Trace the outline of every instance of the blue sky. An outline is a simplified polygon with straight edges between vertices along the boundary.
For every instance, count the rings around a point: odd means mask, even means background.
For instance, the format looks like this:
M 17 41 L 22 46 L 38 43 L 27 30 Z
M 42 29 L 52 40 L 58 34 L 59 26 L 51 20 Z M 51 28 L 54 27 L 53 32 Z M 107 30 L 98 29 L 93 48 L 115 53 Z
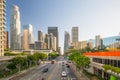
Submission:
M 76 26 L 80 27 L 79 28 L 79 40 L 87 40 L 92 38 L 93 39 L 95 35 L 99 35 L 99 34 L 103 37 L 118 35 L 118 34 L 120 31 L 120 0 L 6 0 L 6 10 L 7 16 L 6 14 L 7 21 L 5 22 L 7 22 L 6 26 L 8 27 L 5 29 L 9 31 L 10 25 L 10 18 L 12 6 L 13 4 L 18 5 L 20 11 L 21 21 L 21 27 L 23 27 L 23 25 L 30 24 L 32 24 L 33 25 L 35 40 L 37 40 L 37 32 L 38 30 L 42 30 L 45 33 L 47 33 L 47 28 L 49 27 L 58 26 L 59 30 L 59 41 L 60 46 L 63 46 L 64 42 L 64 31 L 67 31 L 71 33 L 71 27 Z

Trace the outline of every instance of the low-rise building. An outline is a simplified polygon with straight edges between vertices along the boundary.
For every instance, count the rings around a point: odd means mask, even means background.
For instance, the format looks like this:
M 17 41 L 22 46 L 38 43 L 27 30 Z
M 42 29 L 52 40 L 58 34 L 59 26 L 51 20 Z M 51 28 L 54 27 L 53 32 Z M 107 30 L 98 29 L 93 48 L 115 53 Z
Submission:
M 105 69 L 101 66 L 106 65 L 110 65 L 116 67 L 120 67 L 120 51 L 115 51 L 117 52 L 113 51 L 115 52 L 95 52 L 91 53 L 93 52 L 89 53 L 84 53 L 85 56 L 89 57 L 91 62 L 90 65 L 89 69 L 87 69 L 87 71 L 93 74 L 97 74 L 96 75 L 101 77 L 105 80 L 110 80 L 110 78 L 111 74 L 119 78 L 120 78 L 120 73 L 118 74 L 111 72 L 107 71 L 107 72 L 103 70 Z
M 73 45 L 74 49 L 79 50 L 79 49 L 83 49 L 87 47 L 87 42 L 85 41 L 82 41 L 78 42 L 72 42 L 71 45 L 72 47 Z

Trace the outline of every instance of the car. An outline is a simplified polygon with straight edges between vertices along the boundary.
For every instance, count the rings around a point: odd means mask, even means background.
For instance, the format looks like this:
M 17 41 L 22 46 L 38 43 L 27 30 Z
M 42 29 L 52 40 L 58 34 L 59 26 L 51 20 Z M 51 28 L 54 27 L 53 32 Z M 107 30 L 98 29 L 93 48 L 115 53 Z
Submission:
M 62 77 L 66 77 L 67 75 L 66 71 L 62 71 Z
M 71 80 L 78 80 L 75 78 L 71 78 Z
M 72 62 L 68 60 L 67 62 L 70 63 Z
M 67 65 L 66 64 L 67 68 L 71 67 L 68 65 Z
M 42 73 L 43 71 L 43 73 L 48 72 L 48 68 L 44 68 L 46 69 L 43 69 Z

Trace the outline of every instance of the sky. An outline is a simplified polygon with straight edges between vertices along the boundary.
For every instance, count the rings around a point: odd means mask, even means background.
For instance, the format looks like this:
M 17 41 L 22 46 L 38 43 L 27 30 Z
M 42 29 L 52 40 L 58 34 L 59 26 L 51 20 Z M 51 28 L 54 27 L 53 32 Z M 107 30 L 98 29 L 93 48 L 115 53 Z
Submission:
M 48 33 L 47 32 L 48 27 L 52 27 L 57 26 L 59 31 L 59 45 L 62 46 L 64 45 L 64 31 L 68 31 L 71 35 L 71 28 L 74 26 L 78 26 L 79 28 L 79 41 L 93 39 L 95 38 L 95 35 L 100 35 L 103 37 L 107 37 L 117 35 L 120 31 L 120 0 L 6 0 L 6 19 L 7 17 L 6 24 L 6 30 L 10 31 L 10 18 L 13 4 L 18 6 L 20 11 L 21 28 L 24 26 L 22 25 L 32 24 L 33 26 L 35 39 L 37 42 L 37 32 L 38 30 L 42 30 L 44 33 Z M 21 32 L 22 34 L 22 29 Z

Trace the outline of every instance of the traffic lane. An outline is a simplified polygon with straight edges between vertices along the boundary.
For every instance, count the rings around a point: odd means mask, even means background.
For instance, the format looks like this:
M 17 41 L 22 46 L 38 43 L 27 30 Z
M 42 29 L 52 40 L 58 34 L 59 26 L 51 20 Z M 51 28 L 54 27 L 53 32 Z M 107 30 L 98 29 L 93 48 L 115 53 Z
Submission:
M 73 78 L 77 79 L 75 75 L 71 69 L 69 65 L 69 69 L 66 64 L 65 62 L 64 65 L 62 63 L 62 71 L 66 71 L 67 75 L 67 79 L 70 80 Z
M 47 80 L 48 76 L 51 74 L 53 73 L 51 73 L 55 66 L 55 64 L 49 64 L 51 65 L 45 68 L 48 68 L 48 71 L 46 72 L 41 72 L 41 77 L 45 79 L 46 80 Z
M 42 69 L 43 69 L 48 66 L 50 65 L 48 64 L 43 65 L 45 66 L 40 66 L 37 68 L 31 71 L 29 71 L 29 73 L 23 76 L 19 79 L 18 78 L 15 80 L 34 80 L 34 77 L 38 77 L 40 75 L 36 75 L 40 73 L 41 73 Z
M 27 76 L 31 75 L 28 73 L 35 73 L 36 71 L 36 69 L 40 68 L 44 68 L 42 67 L 46 66 L 46 64 L 43 64 L 33 69 L 29 70 L 26 72 L 15 76 L 9 79 L 10 80 L 19 80 L 24 77 Z
M 70 79 L 75 78 L 77 80 L 77 77 L 76 76 L 70 67 L 68 68 L 67 66 L 66 68 L 68 75 L 69 80 Z
M 36 80 L 44 78 L 45 80 L 45 78 L 47 75 L 47 74 L 52 68 L 52 64 L 49 64 L 42 69 L 41 70 L 41 71 L 37 71 L 34 75 L 30 80 Z M 43 70 L 46 68 L 48 68 L 48 72 L 45 72 L 44 74 Z
M 60 67 L 59 63 L 54 63 L 56 64 L 52 64 L 51 68 L 49 70 L 46 74 L 44 78 L 46 79 L 44 80 L 60 80 L 61 67 Z

